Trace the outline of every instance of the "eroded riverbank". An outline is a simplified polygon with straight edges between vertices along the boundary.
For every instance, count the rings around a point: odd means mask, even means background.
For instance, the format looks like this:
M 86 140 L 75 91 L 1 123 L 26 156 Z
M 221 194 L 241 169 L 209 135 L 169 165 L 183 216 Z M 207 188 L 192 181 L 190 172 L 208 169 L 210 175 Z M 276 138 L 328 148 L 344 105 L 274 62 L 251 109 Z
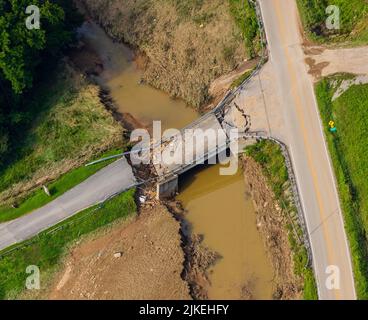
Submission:
M 271 261 L 274 276 L 273 283 L 274 287 L 273 294 L 273 299 L 290 300 L 302 299 L 303 294 L 303 281 L 302 277 L 295 274 L 294 265 L 294 253 L 290 246 L 288 228 L 289 221 L 286 214 L 282 209 L 275 198 L 275 195 L 262 171 L 262 167 L 252 158 L 247 156 L 243 156 L 242 161 L 246 187 L 249 191 L 256 213 L 256 222 L 257 230 L 264 244 L 268 251 L 268 256 Z
M 185 218 L 191 226 L 191 233 L 203 235 L 203 245 L 216 252 L 220 257 L 217 262 L 208 270 L 208 276 L 210 283 L 207 289 L 209 299 L 271 299 L 274 287 L 273 279 L 274 277 L 272 267 L 256 225 L 256 212 L 249 191 L 246 186 L 241 168 L 235 176 L 219 176 L 220 165 L 203 168 L 198 168 L 181 178 L 180 194 L 177 198 L 182 202 L 186 210 Z
M 175 128 L 181 128 L 193 121 L 198 117 L 197 112 L 178 99 L 171 99 L 168 94 L 144 84 L 142 78 L 143 72 L 139 67 L 138 59 L 134 54 L 127 46 L 115 42 L 110 38 L 106 34 L 98 25 L 89 19 L 79 30 L 80 39 L 88 49 L 91 49 L 98 54 L 103 67 L 100 73 L 93 76 L 102 88 L 107 89 L 116 107 L 118 112 L 124 115 L 128 114 L 141 124 L 142 126 L 150 128 L 152 125 L 152 121 L 161 121 L 162 129 Z
M 255 211 L 249 193 L 246 189 L 241 171 L 237 175 L 229 177 L 219 177 L 218 166 L 214 166 L 192 171 L 183 180 L 181 186 L 181 195 L 177 198 L 182 202 L 187 213 L 183 217 L 185 222 L 191 226 L 191 235 L 200 234 L 203 238 L 203 245 L 222 257 L 208 269 L 208 281 L 205 285 L 206 292 L 205 296 L 211 299 L 272 299 L 274 287 L 272 267 L 264 245 L 256 227 L 256 220 Z M 148 127 L 153 120 L 162 120 L 164 128 L 174 127 L 180 128 L 197 118 L 198 114 L 194 110 L 187 107 L 184 102 L 172 99 L 167 95 L 142 83 L 140 70 L 131 51 L 123 45 L 116 43 L 105 34 L 102 29 L 92 21 L 88 21 L 80 30 L 81 40 L 86 48 L 96 53 L 99 59 L 98 66 L 99 72 L 91 74 L 102 87 L 107 89 L 117 109 L 123 116 L 130 115 L 136 124 Z M 188 238 L 183 237 L 184 241 L 188 242 Z

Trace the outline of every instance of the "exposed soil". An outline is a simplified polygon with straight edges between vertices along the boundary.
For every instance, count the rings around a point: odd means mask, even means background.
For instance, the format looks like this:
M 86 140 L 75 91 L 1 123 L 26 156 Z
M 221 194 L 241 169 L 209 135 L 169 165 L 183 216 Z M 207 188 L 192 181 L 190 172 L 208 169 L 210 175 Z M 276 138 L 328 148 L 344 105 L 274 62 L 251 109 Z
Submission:
M 167 201 L 166 206 L 173 215 L 181 224 L 181 232 L 184 244 L 183 248 L 186 258 L 182 278 L 189 284 L 191 296 L 196 300 L 208 300 L 208 289 L 211 284 L 208 274 L 210 267 L 214 265 L 220 257 L 217 253 L 211 250 L 203 245 L 203 236 L 193 234 L 188 231 L 188 224 L 185 219 L 185 210 L 179 201 Z
M 48 297 L 54 299 L 152 299 L 158 300 L 190 299 L 188 284 L 181 278 L 184 262 L 184 254 L 181 248 L 180 223 L 176 221 L 163 205 L 147 204 L 137 219 L 129 224 L 120 223 L 103 235 L 84 241 L 73 249 L 66 260 L 65 265 L 53 284 Z
M 304 43 L 303 44 L 303 50 L 306 55 L 318 55 L 322 54 L 325 50 L 325 48 L 317 46 L 309 46 Z
M 61 272 L 57 275 L 48 295 L 52 299 L 190 299 L 191 295 L 197 299 L 207 299 L 206 289 L 209 283 L 206 271 L 214 262 L 217 258 L 216 254 L 201 246 L 202 239 L 195 235 L 188 237 L 180 232 L 180 224 L 185 223 L 179 218 L 179 214 L 168 205 L 177 219 L 167 211 L 163 205 L 154 200 L 153 192 L 145 191 L 149 201 L 143 205 L 141 214 L 138 219 L 128 224 L 122 223 L 114 227 L 106 234 L 98 235 L 77 245 L 70 253 Z M 75 68 L 92 80 L 96 76 L 100 76 L 103 71 L 103 64 L 98 54 L 87 45 L 81 42 L 78 46 L 69 53 L 69 58 Z M 110 95 L 106 89 L 101 89 L 99 96 L 104 105 L 123 126 L 128 132 L 144 126 L 129 113 L 122 114 L 118 112 Z M 143 54 L 136 54 L 135 61 L 140 68 L 145 68 L 147 60 Z M 134 168 L 139 177 L 146 179 L 150 176 L 148 168 Z M 123 255 L 119 258 L 114 258 L 114 254 Z M 181 243 L 181 239 L 185 239 L 185 244 Z M 151 251 L 152 245 L 156 250 Z M 144 234 L 142 242 L 141 234 Z M 147 289 L 146 283 L 150 284 Z M 184 251 L 186 258 L 184 262 Z
M 208 271 L 210 267 L 214 265 L 219 258 L 218 254 L 203 246 L 203 237 L 198 235 L 192 235 L 189 240 L 189 242 L 184 249 L 187 257 L 187 261 L 185 267 L 183 278 L 186 280 L 190 287 L 191 292 L 191 296 L 196 300 L 208 300 L 208 289 L 211 284 L 208 275 Z
M 288 241 L 288 234 L 286 228 L 287 221 L 280 208 L 274 198 L 273 192 L 269 188 L 266 180 L 262 173 L 261 167 L 250 157 L 244 157 L 243 160 L 244 173 L 246 177 L 245 181 L 249 186 L 256 209 L 257 215 L 257 227 L 261 233 L 265 244 L 269 253 L 275 273 L 275 277 L 276 289 L 274 293 L 274 299 L 285 300 L 293 300 L 302 298 L 303 284 L 302 280 L 293 273 L 293 254 Z M 251 293 L 251 282 L 244 287 L 244 294 L 248 297 Z
M 102 60 L 98 53 L 86 43 L 80 41 L 76 47 L 69 51 L 68 57 L 74 68 L 89 78 L 89 80 L 94 81 L 94 77 L 100 76 L 104 69 Z M 130 132 L 137 128 L 144 128 L 146 127 L 129 113 L 120 113 L 111 97 L 110 93 L 105 89 L 100 88 L 99 96 L 100 100 L 104 105 L 112 114 L 115 120 L 119 122 L 126 131 Z M 144 58 L 138 54 L 135 61 L 138 66 L 144 68 Z
M 68 52 L 68 57 L 72 63 L 76 70 L 88 76 L 94 75 L 95 76 L 100 74 L 103 70 L 103 63 L 99 56 L 91 47 L 84 43 L 79 42 L 77 46 Z
M 309 70 L 308 73 L 314 77 L 317 80 L 321 79 L 323 70 L 325 68 L 331 63 L 327 62 L 316 63 L 316 60 L 310 57 L 307 57 L 305 60 L 306 64 L 309 66 Z
M 50 283 L 49 288 L 41 294 L 50 299 L 58 300 L 62 299 L 71 300 L 78 299 L 87 300 L 116 299 L 155 300 L 172 300 L 207 299 L 207 289 L 210 284 L 207 271 L 218 259 L 218 255 L 203 246 L 201 237 L 196 235 L 189 235 L 186 231 L 186 224 L 183 218 L 183 209 L 178 201 L 169 201 L 164 205 L 153 199 L 153 192 L 145 193 L 147 197 L 147 202 L 143 204 L 140 215 L 132 221 L 119 222 L 102 232 L 98 232 L 76 244 L 67 256 L 61 269 Z
M 163 205 L 150 200 L 143 206 L 141 214 L 134 222 L 117 224 L 107 233 L 84 241 L 74 248 L 66 260 L 64 268 L 57 276 L 48 296 L 52 299 L 155 299 L 159 300 L 172 299 L 207 299 L 207 289 L 210 284 L 207 271 L 217 261 L 218 255 L 204 247 L 200 235 L 187 235 L 182 209 L 177 202 L 167 203 L 170 213 Z M 196 81 L 186 75 L 178 65 L 180 58 L 165 51 L 165 55 L 170 57 L 169 68 L 160 66 L 161 54 L 154 47 L 137 55 L 136 63 L 146 71 L 145 78 L 147 82 L 168 92 L 175 96 L 179 96 L 196 105 L 200 104 L 210 96 L 215 97 L 213 104 L 219 99 L 237 77 L 253 66 L 246 62 L 229 74 L 220 78 L 209 86 L 216 77 L 232 70 L 243 54 L 241 50 L 236 51 L 236 59 L 229 65 L 222 65 L 219 71 L 209 73 L 201 68 L 196 70 L 207 77 Z M 267 209 L 278 213 L 271 200 L 266 205 L 262 201 L 269 196 L 272 200 L 272 193 L 264 194 L 258 174 L 263 176 L 253 168 L 247 174 L 254 173 L 248 179 L 256 184 L 252 190 L 255 203 L 261 203 L 262 210 L 258 212 L 259 227 L 272 256 L 272 261 L 277 271 L 278 290 L 274 297 L 282 299 L 294 299 L 299 297 L 301 290 L 297 290 L 292 271 L 291 251 L 288 247 L 287 235 L 282 232 L 283 221 L 266 214 Z M 98 76 L 102 71 L 103 66 L 98 56 L 88 47 L 79 47 L 70 57 L 81 72 L 89 76 Z M 104 104 L 123 125 L 129 131 L 143 126 L 129 114 L 121 114 L 116 111 L 108 92 L 100 91 L 100 97 Z M 113 28 L 108 19 L 104 22 L 96 9 L 100 4 L 96 1 L 85 1 L 91 4 L 93 15 L 98 18 L 109 34 L 138 47 L 134 41 L 127 39 L 127 35 Z M 243 285 L 243 299 L 252 299 L 252 281 Z M 188 81 L 194 82 L 195 87 L 186 88 Z M 117 2 L 109 5 L 111 9 L 115 8 Z M 178 33 L 179 40 L 185 34 Z M 172 83 L 174 87 L 167 85 L 166 81 Z M 158 44 L 162 44 L 160 39 L 156 39 Z M 173 46 L 169 51 L 178 49 Z M 199 68 L 193 64 L 192 69 Z M 174 78 L 174 70 L 178 72 Z M 182 66 L 188 69 L 188 64 Z M 198 73 L 192 75 L 198 78 Z
M 335 43 L 321 45 L 311 40 L 308 36 L 303 27 L 300 17 L 299 18 L 299 28 L 303 43 L 303 50 L 306 57 L 305 61 L 309 67 L 309 73 L 316 82 L 323 77 L 337 73 L 368 74 L 368 68 L 365 60 L 368 52 L 368 46 L 349 48 L 352 45 L 348 43 L 333 44 Z
M 208 106 L 207 106 L 202 110 L 205 111 L 210 110 L 214 108 L 223 98 L 226 93 L 231 87 L 234 81 L 236 80 L 246 72 L 256 67 L 259 62 L 260 58 L 256 58 L 251 60 L 243 62 L 239 67 L 229 73 L 222 76 L 214 80 L 211 84 L 209 89 L 209 93 L 212 98 Z

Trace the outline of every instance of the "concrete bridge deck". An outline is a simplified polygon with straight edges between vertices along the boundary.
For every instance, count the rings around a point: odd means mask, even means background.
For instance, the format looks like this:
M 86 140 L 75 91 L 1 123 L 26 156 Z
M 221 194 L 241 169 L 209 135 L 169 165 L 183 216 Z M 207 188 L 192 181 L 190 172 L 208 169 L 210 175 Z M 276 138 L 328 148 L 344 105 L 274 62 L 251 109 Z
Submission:
M 154 165 L 158 176 L 161 177 L 167 176 L 173 174 L 181 174 L 189 170 L 198 164 L 203 163 L 227 148 L 228 140 L 226 133 L 215 114 L 211 113 L 203 117 L 198 121 L 192 124 L 180 131 L 180 134 L 171 137 L 168 142 L 164 143 L 160 146 L 154 148 L 154 152 L 161 152 L 162 157 L 162 161 Z
M 217 155 L 227 149 L 229 140 L 225 131 L 215 113 L 209 113 L 172 136 L 162 138 L 165 142 L 153 149 L 153 155 L 160 154 L 161 160 L 154 162 L 154 167 L 159 178 L 157 186 L 157 198 L 172 197 L 178 190 L 178 176 L 198 165 L 202 164 L 211 159 L 215 159 Z

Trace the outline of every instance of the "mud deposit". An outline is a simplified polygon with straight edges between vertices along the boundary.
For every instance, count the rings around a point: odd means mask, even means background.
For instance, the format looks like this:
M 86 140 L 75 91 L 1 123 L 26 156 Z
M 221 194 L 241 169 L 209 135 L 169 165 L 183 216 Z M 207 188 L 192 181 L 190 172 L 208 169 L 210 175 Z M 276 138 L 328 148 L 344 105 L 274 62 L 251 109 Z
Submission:
M 184 261 L 184 255 L 181 248 L 180 225 L 162 205 L 143 210 L 137 219 L 128 223 L 119 223 L 102 234 L 97 234 L 81 243 L 72 250 L 65 262 L 65 266 L 56 278 L 48 296 L 52 299 L 139 299 L 156 299 L 161 300 L 190 299 L 188 284 L 181 278 Z M 116 258 L 115 254 L 122 255 Z

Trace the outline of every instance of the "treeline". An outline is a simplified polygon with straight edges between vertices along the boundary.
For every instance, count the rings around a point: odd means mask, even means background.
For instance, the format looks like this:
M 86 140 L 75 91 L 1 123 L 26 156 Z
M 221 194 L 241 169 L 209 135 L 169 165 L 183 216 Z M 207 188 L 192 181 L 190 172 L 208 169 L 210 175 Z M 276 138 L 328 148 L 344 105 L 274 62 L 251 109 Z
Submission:
M 32 121 L 35 115 L 30 105 L 34 103 L 39 103 L 35 94 L 35 89 L 40 81 L 45 81 L 61 56 L 63 51 L 74 39 L 74 29 L 83 21 L 75 8 L 72 0 L 35 0 L 31 2 L 27 0 L 0 0 L 0 125 L 0 171 L 3 166 L 6 156 L 10 154 L 15 146 L 15 141 L 19 139 L 20 134 Z M 35 5 L 40 9 L 40 29 L 27 29 L 26 20 L 30 15 L 26 14 L 26 9 L 30 4 Z
M 304 24 L 307 30 L 314 39 L 325 41 L 333 39 L 341 40 L 349 38 L 358 40 L 363 37 L 367 40 L 368 38 L 367 30 L 368 10 L 368 2 L 365 0 L 297 0 L 298 4 Z M 328 29 L 326 25 L 326 21 L 330 14 L 326 12 L 327 7 L 331 5 L 338 6 L 340 13 L 340 29 Z

